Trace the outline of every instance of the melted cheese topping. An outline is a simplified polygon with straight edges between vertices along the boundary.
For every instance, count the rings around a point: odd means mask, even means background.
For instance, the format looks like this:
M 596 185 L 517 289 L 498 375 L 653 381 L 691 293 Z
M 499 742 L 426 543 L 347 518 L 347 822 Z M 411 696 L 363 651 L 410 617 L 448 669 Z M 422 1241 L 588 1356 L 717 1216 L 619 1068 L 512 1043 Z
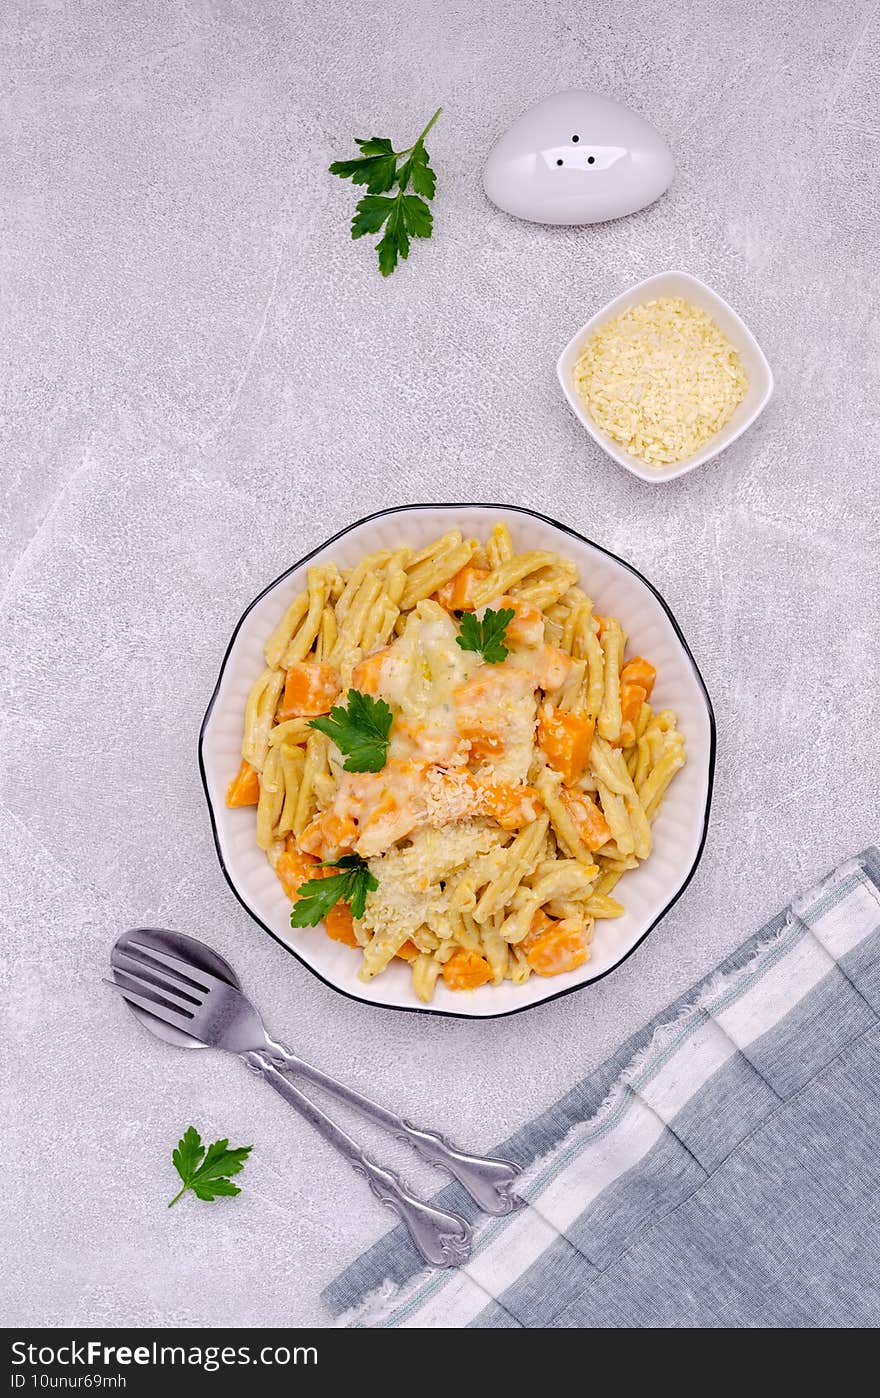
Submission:
M 654 466 L 679 462 L 693 455 L 726 424 L 746 393 L 748 382 L 738 353 L 708 313 L 679 297 L 662 297 L 630 308 L 600 327 L 587 342 L 574 366 L 574 387 L 596 424 L 632 455 Z
M 486 788 L 524 788 L 534 752 L 538 691 L 556 687 L 564 681 L 571 660 L 544 644 L 544 616 L 535 608 L 520 608 L 506 639 L 511 652 L 502 664 L 487 665 L 479 653 L 466 651 L 457 644 L 458 624 L 436 601 L 421 601 L 410 615 L 402 635 L 382 654 L 375 689 L 394 711 L 386 766 L 378 773 L 345 773 L 339 753 L 331 747 L 331 766 L 338 781 L 330 810 L 343 821 L 353 821 L 359 831 L 354 849 L 366 859 L 374 858 L 423 827 L 445 831 L 459 822 L 483 817 L 483 824 L 492 824 L 494 809 Z M 526 821 L 536 819 L 541 807 L 524 789 L 521 810 Z M 511 600 L 499 598 L 494 609 Z
M 434 601 L 422 601 L 410 616 L 403 634 L 391 647 L 382 667 L 380 693 L 411 726 L 423 725 L 435 742 L 451 735 L 457 740 L 454 699 L 455 690 L 469 678 L 480 663 L 480 656 L 462 650 L 456 643 L 457 628 L 448 613 Z M 393 738 L 392 756 L 404 756 L 406 745 L 406 727 L 398 722 Z

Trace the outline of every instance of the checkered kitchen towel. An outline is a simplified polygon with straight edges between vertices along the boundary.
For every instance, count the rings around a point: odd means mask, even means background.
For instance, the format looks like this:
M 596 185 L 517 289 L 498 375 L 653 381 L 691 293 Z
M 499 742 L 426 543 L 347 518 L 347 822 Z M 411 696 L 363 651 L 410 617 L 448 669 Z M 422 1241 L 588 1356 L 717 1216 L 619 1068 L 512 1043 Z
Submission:
M 803 894 L 705 980 L 645 1028 L 550 1109 L 497 1148 L 526 1167 L 521 1190 L 529 1206 L 505 1219 L 478 1219 L 472 1258 L 463 1270 L 426 1271 L 400 1226 L 350 1266 L 323 1294 L 343 1325 L 366 1327 L 843 1327 L 880 1325 L 880 854 L 870 849 Z M 473 1219 L 476 1210 L 453 1182 L 437 1198 Z

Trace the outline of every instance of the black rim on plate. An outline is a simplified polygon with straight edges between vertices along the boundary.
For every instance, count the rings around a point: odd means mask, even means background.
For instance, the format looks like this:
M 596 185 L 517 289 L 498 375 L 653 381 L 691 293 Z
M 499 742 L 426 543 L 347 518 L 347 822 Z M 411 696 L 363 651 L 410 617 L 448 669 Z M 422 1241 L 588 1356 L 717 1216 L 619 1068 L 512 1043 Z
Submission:
M 336 993 L 371 1007 L 412 1014 L 425 1014 L 469 1020 L 501 1018 L 531 1010 L 573 993 L 584 990 L 616 971 L 641 945 L 677 902 L 692 880 L 700 861 L 707 837 L 714 781 L 716 746 L 716 727 L 713 706 L 700 670 L 674 615 L 657 589 L 631 564 L 572 528 L 528 507 L 506 504 L 464 503 L 460 502 L 392 506 L 363 516 L 311 550 L 272 581 L 250 602 L 238 620 L 224 654 L 217 680 L 200 727 L 198 746 L 199 771 L 208 808 L 215 847 L 222 872 L 235 897 L 251 918 L 310 973 Z M 265 923 L 240 892 L 226 865 L 206 776 L 204 758 L 205 735 L 218 695 L 228 661 L 242 626 L 252 610 L 279 584 L 321 552 L 362 525 L 397 514 L 423 510 L 463 510 L 509 511 L 541 521 L 589 546 L 618 564 L 640 580 L 658 602 L 667 617 L 690 664 L 706 705 L 710 734 L 706 798 L 699 844 L 691 865 L 678 889 L 634 944 L 609 968 L 588 980 L 544 996 L 538 1001 L 490 1014 L 478 1015 L 420 1005 L 397 1005 L 364 997 L 343 988 L 323 975 Z

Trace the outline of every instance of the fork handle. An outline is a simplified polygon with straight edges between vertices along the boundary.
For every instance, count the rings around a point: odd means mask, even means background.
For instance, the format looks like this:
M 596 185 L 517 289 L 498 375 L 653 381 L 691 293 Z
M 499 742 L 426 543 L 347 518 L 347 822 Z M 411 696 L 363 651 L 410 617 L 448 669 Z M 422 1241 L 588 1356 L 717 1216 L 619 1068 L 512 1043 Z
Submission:
M 400 1139 L 407 1141 L 423 1159 L 446 1170 L 455 1177 L 482 1211 L 495 1216 L 507 1215 L 524 1203 L 514 1192 L 513 1186 L 520 1171 L 519 1165 L 496 1158 L 473 1155 L 460 1149 L 439 1133 L 420 1128 L 303 1060 L 281 1045 L 269 1040 L 267 1051 L 275 1057 L 284 1071 L 324 1089 L 327 1093 Z
M 415 1246 L 424 1260 L 435 1268 L 461 1266 L 470 1256 L 471 1228 L 460 1216 L 439 1209 L 417 1198 L 404 1187 L 396 1174 L 373 1161 L 351 1137 L 295 1086 L 266 1057 L 250 1051 L 242 1056 L 248 1067 L 267 1082 L 317 1130 L 322 1137 L 342 1154 L 356 1171 L 365 1177 L 374 1196 L 398 1215 L 409 1231 Z

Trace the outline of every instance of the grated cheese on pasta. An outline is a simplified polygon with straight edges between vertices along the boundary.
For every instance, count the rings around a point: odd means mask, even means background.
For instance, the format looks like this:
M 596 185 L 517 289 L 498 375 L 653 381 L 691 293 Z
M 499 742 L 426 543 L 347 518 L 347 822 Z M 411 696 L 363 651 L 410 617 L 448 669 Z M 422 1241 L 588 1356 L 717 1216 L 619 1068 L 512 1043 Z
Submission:
M 432 826 L 442 826 L 462 819 L 469 815 L 483 813 L 484 807 L 477 794 L 476 800 L 472 781 L 468 769 L 459 770 L 433 767 L 427 769 L 424 779 L 424 788 L 422 795 L 426 823 Z
M 574 388 L 596 424 L 634 456 L 655 467 L 689 459 L 726 424 L 745 395 L 748 383 L 739 355 L 707 312 L 680 297 L 662 297 L 630 308 L 599 328 L 586 344 L 573 368 Z
M 370 936 L 389 931 L 399 942 L 412 935 L 422 926 L 429 926 L 436 934 L 449 936 L 448 917 L 449 898 L 440 886 L 455 872 L 469 865 L 479 856 L 499 847 L 504 837 L 501 832 L 475 822 L 468 822 L 442 830 L 425 829 L 417 833 L 408 847 L 395 848 L 369 861 L 371 870 L 380 885 L 369 897 L 362 927 Z

